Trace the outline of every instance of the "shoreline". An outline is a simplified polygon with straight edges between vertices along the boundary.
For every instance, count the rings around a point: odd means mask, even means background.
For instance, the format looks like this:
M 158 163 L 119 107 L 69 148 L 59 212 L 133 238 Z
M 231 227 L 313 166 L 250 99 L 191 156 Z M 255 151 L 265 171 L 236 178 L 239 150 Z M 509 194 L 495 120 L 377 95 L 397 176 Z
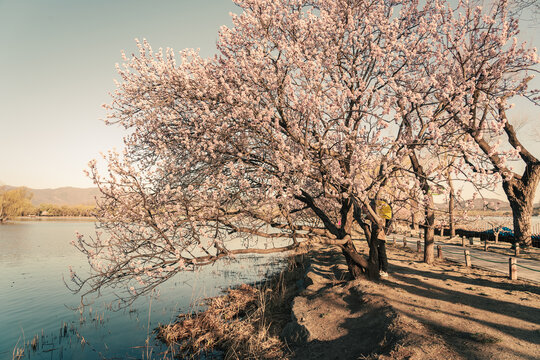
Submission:
M 93 221 L 97 221 L 96 217 L 90 216 L 18 216 L 20 217 L 15 217 L 7 221 L 37 221 L 58 220 L 74 220 Z
M 196 314 L 185 313 L 178 315 L 176 322 L 161 326 L 157 330 L 157 338 L 169 346 L 171 352 L 164 355 L 182 356 L 221 355 L 217 358 L 233 359 L 252 358 L 271 358 L 290 359 L 291 353 L 281 335 L 284 327 L 290 321 L 292 301 L 302 288 L 309 259 L 305 251 L 290 254 L 285 257 L 286 267 L 265 281 L 245 284 L 226 290 L 223 295 L 200 300 L 206 309 Z

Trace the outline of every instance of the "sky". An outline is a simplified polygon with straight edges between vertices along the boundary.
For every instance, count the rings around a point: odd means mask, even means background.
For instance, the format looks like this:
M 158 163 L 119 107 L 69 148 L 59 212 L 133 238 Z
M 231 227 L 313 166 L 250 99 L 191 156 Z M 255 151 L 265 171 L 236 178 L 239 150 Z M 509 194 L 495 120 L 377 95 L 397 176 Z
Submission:
M 64 186 L 91 187 L 92 183 L 83 173 L 89 161 L 112 148 L 121 149 L 124 132 L 121 128 L 105 125 L 102 120 L 106 114 L 101 105 L 110 101 L 109 92 L 114 91 L 115 64 L 122 62 L 120 53 L 123 49 L 128 55 L 136 51 L 135 38 L 148 40 L 154 49 L 170 47 L 178 51 L 185 48 L 199 48 L 202 56 L 212 56 L 215 52 L 215 44 L 220 26 L 231 24 L 229 13 L 240 11 L 230 0 L 166 0 L 154 1 L 126 0 L 0 0 L 0 153 L 0 184 L 38 188 L 55 188 Z M 540 158 L 540 109 L 519 102 L 510 116 L 515 119 L 527 120 L 519 135 L 531 152 Z M 540 40 L 536 34 L 540 31 L 537 20 L 522 22 L 522 39 L 539 48 Z M 535 79 L 536 87 L 540 87 L 540 79 Z M 493 196 L 504 198 L 503 193 Z
M 171 47 L 178 51 L 185 48 L 200 48 L 201 55 L 209 56 L 215 53 L 215 45 L 220 25 L 231 25 L 229 12 L 239 12 L 230 0 L 170 0 L 150 1 L 128 0 L 0 0 L 0 184 L 38 188 L 53 188 L 65 186 L 90 187 L 93 183 L 82 173 L 89 161 L 112 148 L 121 149 L 123 132 L 119 127 L 107 126 L 100 120 L 106 116 L 101 104 L 110 102 L 109 93 L 115 89 L 113 81 L 116 76 L 115 63 L 122 62 L 120 51 L 125 50 L 128 55 L 136 51 L 134 38 L 146 38 L 155 49 Z

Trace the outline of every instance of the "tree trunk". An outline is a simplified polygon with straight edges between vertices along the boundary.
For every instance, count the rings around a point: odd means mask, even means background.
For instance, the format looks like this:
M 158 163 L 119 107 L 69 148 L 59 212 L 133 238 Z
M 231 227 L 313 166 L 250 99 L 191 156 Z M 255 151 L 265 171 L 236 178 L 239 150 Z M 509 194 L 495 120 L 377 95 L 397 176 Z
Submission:
M 384 230 L 375 225 L 372 228 L 370 242 L 369 246 L 370 248 L 368 263 L 368 275 L 370 279 L 376 280 L 380 278 L 379 258 L 379 254 L 377 245 L 380 232 L 381 234 Z
M 513 213 L 514 236 L 515 242 L 523 246 L 532 246 L 532 227 L 531 222 L 534 198 L 537 186 L 540 179 L 540 166 L 531 166 L 527 165 L 524 172 L 523 176 L 519 178 L 514 177 L 508 180 L 503 180 L 503 188 L 505 192 Z
M 435 217 L 433 196 L 430 194 L 425 196 L 429 197 L 425 209 L 425 217 L 424 240 L 424 262 L 428 264 L 434 264 L 434 243 L 435 227 L 434 229 Z
M 352 279 L 355 279 L 359 277 L 368 269 L 369 265 L 363 256 L 359 253 L 358 253 L 354 244 L 350 238 L 342 247 L 342 252 L 344 255 L 347 263 L 348 269 Z
M 420 181 L 422 191 L 425 199 L 424 208 L 424 250 L 424 262 L 428 264 L 434 264 L 434 240 L 435 230 L 434 226 L 435 222 L 435 216 L 433 194 L 431 193 L 431 189 L 428 178 L 423 169 L 414 150 L 409 155 L 416 178 Z
M 379 271 L 379 257 L 377 245 L 377 241 L 379 236 L 379 233 L 384 231 L 384 229 L 376 225 L 369 226 L 365 223 L 362 223 L 365 234 L 369 247 L 369 259 L 366 261 L 365 257 L 357 252 L 352 240 L 347 241 L 347 243 L 342 246 L 342 250 L 347 262 L 349 272 L 352 278 L 358 278 L 362 273 L 367 272 L 368 279 L 377 280 L 380 278 Z
M 454 217 L 455 199 L 453 184 L 451 177 L 448 174 L 448 182 L 450 191 L 449 198 L 449 209 L 448 207 L 449 215 L 449 222 L 450 238 L 455 237 L 456 233 L 455 232 L 455 221 Z
M 531 199 L 528 201 L 522 201 L 522 199 L 511 199 L 509 196 L 508 200 L 512 209 L 513 219 L 514 236 L 515 242 L 523 246 L 532 246 L 532 229 L 531 222 L 533 207 L 533 200 Z
M 412 226 L 413 230 L 417 231 L 419 230 L 418 221 L 416 219 L 416 211 L 414 207 L 413 208 L 411 211 L 411 218 Z

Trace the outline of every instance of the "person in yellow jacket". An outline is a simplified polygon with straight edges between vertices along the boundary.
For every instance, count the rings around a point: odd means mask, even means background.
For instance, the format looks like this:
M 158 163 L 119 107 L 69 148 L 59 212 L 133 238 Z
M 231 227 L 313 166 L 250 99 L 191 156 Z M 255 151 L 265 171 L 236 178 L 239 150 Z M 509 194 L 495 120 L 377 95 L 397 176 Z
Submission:
M 377 246 L 379 262 L 379 273 L 380 277 L 388 277 L 388 263 L 386 251 L 386 235 L 383 230 L 379 234 L 377 242 Z
M 386 242 L 387 238 L 385 232 L 389 221 L 392 217 L 392 209 L 390 205 L 386 202 L 381 200 L 377 200 L 376 205 L 377 212 L 385 221 L 385 229 L 379 233 L 377 242 L 377 246 L 379 262 L 379 273 L 380 277 L 388 277 L 388 261 L 386 251 Z

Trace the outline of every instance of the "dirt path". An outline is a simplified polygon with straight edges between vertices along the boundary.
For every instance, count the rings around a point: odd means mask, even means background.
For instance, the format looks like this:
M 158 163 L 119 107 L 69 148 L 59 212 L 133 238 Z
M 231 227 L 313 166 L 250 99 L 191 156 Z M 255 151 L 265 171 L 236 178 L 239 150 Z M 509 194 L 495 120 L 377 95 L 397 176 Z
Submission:
M 291 344 L 297 341 L 292 347 L 297 359 L 352 359 L 363 358 L 414 359 L 540 359 L 540 287 L 536 284 L 519 281 L 510 282 L 504 275 L 473 268 L 469 269 L 454 263 L 440 262 L 433 266 L 427 266 L 421 262 L 420 254 L 398 246 L 389 246 L 390 277 L 378 283 L 361 279 L 350 282 L 343 281 L 347 270 L 338 251 L 332 248 L 325 248 L 320 257 L 316 259 L 308 273 L 307 287 L 293 302 L 293 316 L 304 338 L 289 338 Z M 367 250 L 363 243 L 359 241 L 358 246 Z

